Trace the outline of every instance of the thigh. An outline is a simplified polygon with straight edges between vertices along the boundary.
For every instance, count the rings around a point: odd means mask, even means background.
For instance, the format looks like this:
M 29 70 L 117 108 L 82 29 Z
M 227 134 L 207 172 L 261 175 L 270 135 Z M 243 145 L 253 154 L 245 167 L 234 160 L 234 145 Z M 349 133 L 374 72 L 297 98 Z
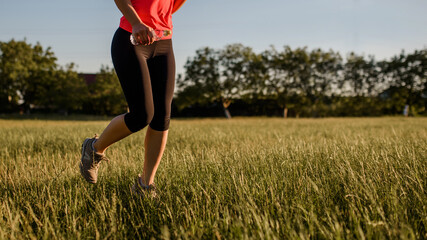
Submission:
M 152 93 L 154 104 L 154 115 L 165 115 L 170 116 L 170 112 L 171 104 L 173 96 L 175 84 L 175 60 L 171 40 L 163 40 L 156 43 L 157 45 L 153 57 L 147 61 L 150 74 Z
M 152 112 L 153 105 L 150 79 L 150 75 L 147 63 L 146 57 L 152 49 L 152 48 L 144 46 L 133 46 L 130 42 L 130 33 L 124 30 L 119 28 L 114 36 L 111 50 L 113 63 L 131 113 L 143 111 L 146 112 Z

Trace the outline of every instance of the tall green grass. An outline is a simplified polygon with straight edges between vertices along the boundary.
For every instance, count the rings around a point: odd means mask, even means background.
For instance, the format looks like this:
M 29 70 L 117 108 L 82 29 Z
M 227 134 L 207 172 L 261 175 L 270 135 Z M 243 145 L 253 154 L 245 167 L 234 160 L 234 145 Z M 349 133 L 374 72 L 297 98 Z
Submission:
M 102 163 L 98 185 L 90 185 L 81 178 L 78 169 L 81 143 L 84 139 L 102 131 L 109 121 L 0 120 L 0 239 L 124 239 L 128 238 L 187 239 L 391 239 L 427 239 L 427 118 L 365 118 L 319 119 L 237 118 L 230 120 L 211 119 L 197 120 L 172 120 L 168 144 L 155 181 L 161 192 L 161 202 L 133 197 L 129 190 L 135 176 L 142 171 L 144 150 L 143 145 L 145 129 L 113 145 L 107 152 L 110 162 Z

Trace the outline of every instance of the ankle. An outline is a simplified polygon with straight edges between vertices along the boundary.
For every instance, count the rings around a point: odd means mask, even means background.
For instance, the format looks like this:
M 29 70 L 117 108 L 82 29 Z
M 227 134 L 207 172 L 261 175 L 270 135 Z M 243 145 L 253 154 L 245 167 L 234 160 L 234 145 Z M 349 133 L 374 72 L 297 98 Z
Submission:
M 139 181 L 142 186 L 143 184 L 143 186 L 148 188 L 149 187 L 154 183 L 152 181 L 150 184 L 150 181 L 144 178 L 143 175 L 139 175 Z
M 142 178 L 140 175 L 138 179 L 139 183 L 143 189 L 148 190 L 150 187 L 150 185 L 145 183 L 144 178 L 143 180 L 143 176 Z
M 92 148 L 94 152 L 99 154 L 104 155 L 104 153 L 105 149 L 104 148 L 101 152 L 100 150 L 100 147 L 98 143 L 98 140 L 95 140 L 92 144 Z

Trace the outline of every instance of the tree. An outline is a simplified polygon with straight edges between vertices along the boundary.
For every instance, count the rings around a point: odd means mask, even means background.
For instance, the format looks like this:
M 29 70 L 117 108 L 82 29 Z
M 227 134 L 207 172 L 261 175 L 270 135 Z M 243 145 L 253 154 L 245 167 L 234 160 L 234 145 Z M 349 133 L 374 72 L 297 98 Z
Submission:
M 114 69 L 111 69 L 107 66 L 102 66 L 99 73 L 97 74 L 95 82 L 88 86 L 89 90 L 89 98 L 85 108 L 89 109 L 93 113 L 105 115 L 116 115 L 125 112 L 127 108 L 127 104 L 121 88 L 120 83 Z
M 333 87 L 337 85 L 339 80 L 339 73 L 342 68 L 342 59 L 339 53 L 331 50 L 327 52 L 323 51 L 320 49 L 314 49 L 310 54 L 310 64 L 312 68 L 313 76 L 314 79 L 312 89 L 312 95 L 318 96 L 320 98 L 332 95 Z
M 399 96 L 399 99 L 395 99 L 396 103 L 398 102 L 397 111 L 402 113 L 404 105 L 408 105 L 412 115 L 426 110 L 425 109 L 427 96 L 423 95 L 426 93 L 427 77 L 427 49 L 417 50 L 413 53 L 407 55 L 403 52 L 399 55 L 392 58 L 385 69 L 385 71 L 389 74 L 387 79 L 389 87 L 388 91 L 389 93 L 394 92 L 395 97 Z
M 73 64 L 69 64 L 65 69 L 56 64 L 56 58 L 50 48 L 45 49 L 38 43 L 34 46 L 23 41 L 18 41 L 12 40 L 8 42 L 0 42 L 1 57 L 0 58 L 0 86 L 1 84 L 0 96 L 2 105 L 0 109 L 6 109 L 8 105 L 19 105 L 28 112 L 35 107 L 53 110 L 59 110 L 64 111 L 81 109 L 86 90 L 83 80 L 78 77 Z
M 346 105 L 349 115 L 354 115 L 358 116 L 367 115 L 378 115 L 381 110 L 376 97 L 380 91 L 383 85 L 383 81 L 384 77 L 381 71 L 382 62 L 377 63 L 374 57 L 369 55 L 367 59 L 362 55 L 358 55 L 352 52 L 347 57 L 346 62 L 344 65 L 344 77 L 341 83 L 341 87 L 343 90 L 342 94 L 347 96 Z
M 222 79 L 220 80 L 221 92 L 221 99 L 225 114 L 227 118 L 231 118 L 231 115 L 228 110 L 228 106 L 232 103 L 233 99 L 238 99 L 245 95 L 250 94 L 254 88 L 254 84 L 258 82 L 257 79 L 258 75 L 255 73 L 256 69 L 254 63 L 257 59 L 251 48 L 243 46 L 242 44 L 232 44 L 226 46 L 223 50 L 219 52 L 220 67 Z
M 320 49 L 315 49 L 310 52 L 310 58 L 309 63 L 312 69 L 312 81 L 309 81 L 310 87 L 307 88 L 311 90 L 307 95 L 312 97 L 312 106 L 311 113 L 313 116 L 322 117 L 327 115 L 329 101 L 333 94 L 334 88 L 339 83 L 340 72 L 342 68 L 342 59 L 339 53 L 331 50 L 327 51 L 323 51 Z
M 11 104 L 16 104 L 20 103 L 27 111 L 34 100 L 38 86 L 48 79 L 50 74 L 56 67 L 56 59 L 52 51 L 48 47 L 45 51 L 39 43 L 34 46 L 28 44 L 24 41 L 16 41 L 12 39 L 10 42 L 0 42 L 0 51 L 1 55 L 0 60 L 0 82 L 1 88 L 0 97 L 3 99 L 7 98 Z
M 293 82 L 294 91 L 293 98 L 297 101 L 292 101 L 295 108 L 296 116 L 298 117 L 304 109 L 312 105 L 315 99 L 314 90 L 313 92 L 314 86 L 313 69 L 310 58 L 310 55 L 306 48 L 299 48 L 292 50 L 288 49 L 287 54 L 288 63 L 287 66 L 289 70 L 289 76 Z
M 270 98 L 275 99 L 277 103 L 283 110 L 283 116 L 286 118 L 288 114 L 288 108 L 291 107 L 290 99 L 291 95 L 295 92 L 295 83 L 294 79 L 291 75 L 292 68 L 294 67 L 290 61 L 290 57 L 292 53 L 291 47 L 285 46 L 283 52 L 278 52 L 274 47 L 261 53 L 261 57 L 265 65 L 266 71 L 266 77 L 260 79 L 263 80 L 263 85 L 262 92 Z
M 211 48 L 206 47 L 201 49 L 196 50 L 196 56 L 188 59 L 184 67 L 185 71 L 184 78 L 182 75 L 178 77 L 177 82 L 178 91 L 176 101 L 175 101 L 179 109 L 181 109 L 198 104 L 201 105 L 205 105 L 213 103 L 226 103 L 226 99 L 224 89 L 224 83 L 220 80 L 219 59 L 219 52 Z
M 382 82 L 381 71 L 382 62 L 376 63 L 374 56 L 370 56 L 366 60 L 364 56 L 359 56 L 352 52 L 348 55 L 347 60 L 344 66 L 344 74 L 345 82 L 350 89 L 348 89 L 348 93 L 353 96 L 374 96 L 377 94 Z
M 69 110 L 82 110 L 85 102 L 87 101 L 89 94 L 88 88 L 82 77 L 78 77 L 78 73 L 74 70 L 74 64 L 71 63 L 64 67 L 60 67 L 54 72 L 53 76 L 55 84 L 53 89 L 49 94 L 53 100 L 50 104 L 56 107 L 57 110 L 63 111 L 67 114 Z

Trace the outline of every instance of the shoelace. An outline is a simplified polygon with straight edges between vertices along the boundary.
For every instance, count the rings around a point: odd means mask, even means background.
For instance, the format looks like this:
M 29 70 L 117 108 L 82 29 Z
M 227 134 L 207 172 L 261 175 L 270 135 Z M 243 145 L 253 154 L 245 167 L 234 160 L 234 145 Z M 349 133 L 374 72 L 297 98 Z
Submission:
M 94 157 L 94 163 L 93 161 L 94 166 L 96 166 L 97 167 L 101 161 L 104 161 L 109 162 L 109 159 L 104 155 L 102 155 L 94 153 L 96 157 Z
M 98 165 L 101 161 L 104 161 L 109 162 L 109 159 L 104 155 L 93 153 L 98 157 L 93 158 L 98 161 L 94 162 L 94 164 Z M 98 137 L 98 134 L 95 133 L 93 138 L 98 139 L 99 135 Z

